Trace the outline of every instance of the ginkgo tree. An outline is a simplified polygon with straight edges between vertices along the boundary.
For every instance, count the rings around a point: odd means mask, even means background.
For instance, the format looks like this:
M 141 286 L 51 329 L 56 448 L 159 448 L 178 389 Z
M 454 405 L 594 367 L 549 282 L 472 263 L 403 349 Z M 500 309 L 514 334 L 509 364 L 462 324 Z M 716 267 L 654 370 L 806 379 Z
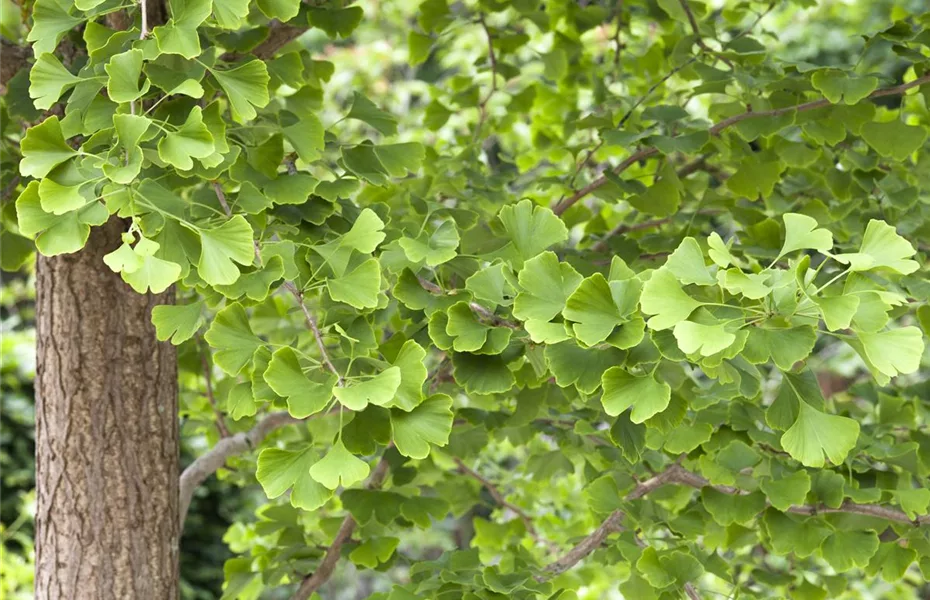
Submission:
M 420 3 L 275 0 L 169 0 L 158 14 L 155 0 L 35 0 L 24 31 L 35 58 L 9 82 L 5 110 L 29 128 L 5 131 L 4 164 L 18 165 L 3 212 L 4 267 L 19 268 L 35 251 L 46 257 L 83 253 L 93 231 L 118 221 L 121 236 L 98 262 L 140 295 L 176 291 L 176 301 L 149 310 L 158 340 L 178 347 L 182 435 L 202 437 L 208 447 L 180 476 L 180 525 L 199 483 L 216 474 L 241 487 L 258 484 L 267 498 L 251 522 L 234 524 L 226 539 L 238 556 L 226 563 L 225 598 L 258 598 L 278 587 L 297 599 L 339 596 L 330 579 L 349 565 L 372 572 L 377 598 L 517 598 L 838 597 L 854 587 L 868 597 L 912 595 L 930 573 L 930 450 L 927 371 L 921 370 L 929 321 L 926 251 L 930 235 L 928 15 L 892 7 L 880 29 L 861 31 L 852 60 L 798 60 L 779 48 L 777 28 L 802 14 L 818 15 L 814 0 L 788 2 L 431 0 Z M 392 68 L 355 64 L 375 30 L 400 54 Z M 365 67 L 385 69 L 380 86 L 365 83 Z M 425 533 L 441 539 L 436 553 L 420 543 Z

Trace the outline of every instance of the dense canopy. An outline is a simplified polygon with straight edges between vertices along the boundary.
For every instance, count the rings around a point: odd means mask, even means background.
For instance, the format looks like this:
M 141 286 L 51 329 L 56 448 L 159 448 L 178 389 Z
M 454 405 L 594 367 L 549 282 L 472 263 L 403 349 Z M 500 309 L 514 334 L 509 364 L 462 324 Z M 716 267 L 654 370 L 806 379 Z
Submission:
M 203 481 L 215 473 L 233 489 L 259 485 L 264 494 L 252 517 L 229 528 L 224 598 L 306 597 L 339 598 L 362 576 L 373 599 L 781 597 L 914 597 L 930 571 L 930 438 L 925 427 L 930 391 L 922 363 L 930 315 L 926 252 L 930 246 L 930 111 L 930 16 L 899 2 L 628 0 L 429 0 L 423 1 L 169 0 L 166 21 L 150 26 L 137 4 L 113 0 L 36 0 L 26 20 L 3 16 L 3 36 L 33 42 L 31 64 L 9 79 L 3 103 L 3 267 L 27 269 L 34 251 L 50 256 L 81 251 L 91 230 L 116 215 L 128 223 L 122 244 L 103 263 L 139 293 L 177 289 L 177 303 L 152 310 L 158 337 L 180 347 L 182 435 L 201 440 L 201 456 L 181 477 L 182 513 Z

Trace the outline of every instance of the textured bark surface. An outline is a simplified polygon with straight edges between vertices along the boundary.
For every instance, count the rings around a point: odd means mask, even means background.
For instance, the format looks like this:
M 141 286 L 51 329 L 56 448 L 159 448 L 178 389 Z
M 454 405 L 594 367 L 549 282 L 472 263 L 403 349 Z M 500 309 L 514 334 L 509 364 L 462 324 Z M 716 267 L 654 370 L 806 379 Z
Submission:
M 178 597 L 178 429 L 176 353 L 170 344 L 157 342 L 149 317 L 153 305 L 173 302 L 173 291 L 158 296 L 137 294 L 104 264 L 101 257 L 118 246 L 125 223 L 113 217 L 106 225 L 93 229 L 86 248 L 77 254 L 39 259 L 37 273 L 37 436 L 36 597 L 40 599 L 118 599 L 171 600 Z

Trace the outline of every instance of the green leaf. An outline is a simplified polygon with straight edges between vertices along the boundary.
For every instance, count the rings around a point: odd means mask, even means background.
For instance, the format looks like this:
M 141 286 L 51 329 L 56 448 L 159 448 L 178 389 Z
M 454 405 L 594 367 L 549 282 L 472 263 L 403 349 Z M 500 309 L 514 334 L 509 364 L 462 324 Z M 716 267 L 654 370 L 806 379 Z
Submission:
M 452 427 L 453 417 L 452 410 L 452 398 L 443 394 L 435 394 L 425 400 L 410 412 L 395 409 L 391 409 L 391 421 L 393 429 L 393 439 L 398 451 L 405 456 L 416 459 L 424 459 L 429 455 L 430 445 L 445 446 L 448 442 Z
M 159 142 L 157 147 L 159 156 L 162 160 L 184 171 L 190 170 L 193 166 L 192 158 L 204 159 L 214 154 L 214 140 L 209 130 L 203 122 L 202 109 L 198 106 L 194 106 L 191 110 L 185 122 L 174 131 L 167 133 Z
M 760 487 L 774 507 L 784 512 L 788 511 L 791 506 L 804 504 L 811 487 L 811 479 L 806 471 L 798 471 L 787 476 L 777 479 L 766 478 L 762 480 Z
M 651 375 L 635 376 L 620 367 L 612 367 L 604 372 L 602 380 L 603 390 L 601 401 L 606 413 L 611 416 L 619 415 L 632 405 L 633 409 L 630 418 L 633 423 L 642 423 L 651 417 L 663 411 L 668 407 L 671 396 L 671 388 L 667 383 L 659 382 Z
M 386 406 L 390 404 L 401 384 L 402 372 L 398 366 L 391 366 L 375 376 L 362 381 L 355 379 L 347 381 L 346 386 L 333 388 L 333 393 L 342 405 L 349 409 L 356 411 L 364 410 L 369 403 L 380 406 Z
M 421 403 L 423 399 L 422 388 L 428 376 L 427 368 L 424 363 L 427 353 L 418 343 L 412 340 L 407 340 L 401 348 L 392 363 L 396 367 L 400 369 L 401 375 L 401 381 L 392 400 L 384 406 L 391 407 L 396 407 L 406 411 L 410 411 Z
M 873 531 L 852 531 L 836 530 L 823 543 L 821 550 L 821 555 L 834 570 L 840 573 L 856 568 L 865 568 L 878 549 L 879 545 L 878 535 Z
M 39 252 L 46 256 L 53 256 L 75 252 L 81 249 L 86 242 L 90 233 L 90 225 L 102 225 L 109 217 L 108 211 L 101 203 L 93 203 L 81 209 L 61 215 L 55 215 L 46 212 L 42 209 L 38 191 L 39 182 L 31 181 L 16 201 L 17 222 L 21 233 L 27 236 L 35 236 L 35 244 Z
M 36 0 L 32 10 L 32 19 L 33 25 L 28 34 L 26 40 L 33 43 L 33 52 L 37 57 L 47 53 L 54 52 L 64 35 L 85 20 L 80 14 L 76 15 L 70 14 L 71 1 L 65 0 Z M 5 12 L 13 10 L 8 4 L 4 9 Z
M 353 251 L 365 254 L 371 254 L 385 238 L 383 231 L 385 225 L 373 210 L 366 208 L 361 211 L 349 231 L 334 241 L 324 244 L 314 246 L 314 250 L 322 256 L 332 268 L 337 276 L 344 274 L 347 267 Z
M 858 344 L 853 344 L 878 379 L 883 374 L 880 382 L 884 385 L 889 378 L 895 377 L 900 374 L 908 374 L 918 371 L 925 346 L 921 330 L 913 326 L 873 333 L 857 332 Z
M 105 70 L 109 76 L 107 84 L 107 95 L 114 102 L 121 103 L 132 102 L 139 99 L 149 91 L 150 83 L 147 78 L 142 86 L 138 85 L 142 71 L 144 52 L 139 49 L 133 49 L 113 56 L 105 66 Z
M 240 277 L 240 272 L 233 261 L 243 265 L 251 265 L 254 259 L 253 234 L 252 228 L 242 215 L 235 215 L 218 228 L 199 230 L 201 245 L 201 252 L 198 268 L 199 275 L 210 285 L 228 285 L 233 283 Z
M 569 263 L 560 263 L 555 253 L 546 251 L 526 261 L 518 276 L 518 281 L 522 291 L 517 294 L 514 300 L 513 311 L 515 317 L 522 320 L 549 321 L 562 311 L 568 299 L 582 281 L 582 277 Z
M 423 262 L 432 267 L 452 260 L 457 255 L 456 250 L 460 241 L 459 235 L 454 220 L 445 220 L 430 235 L 423 231 L 415 238 L 404 237 L 398 241 L 408 260 L 417 263 Z
M 754 364 L 761 364 L 772 360 L 781 369 L 787 371 L 793 368 L 796 363 L 805 359 L 810 355 L 817 341 L 817 336 L 813 327 L 807 326 L 799 326 L 791 328 L 770 328 L 763 326 L 748 328 L 749 334 L 742 355 L 750 362 Z
M 326 283 L 330 297 L 335 301 L 344 302 L 358 309 L 375 308 L 378 304 L 378 296 L 381 285 L 380 263 L 374 258 L 369 258 L 347 274 L 337 277 L 328 279 Z
M 29 95 L 34 101 L 36 108 L 41 109 L 49 109 L 58 101 L 62 94 L 82 80 L 74 75 L 64 67 L 53 54 L 41 54 L 33 65 L 29 76 L 30 82 Z
M 820 468 L 824 467 L 824 455 L 834 464 L 841 464 L 857 442 L 859 431 L 859 424 L 855 420 L 840 416 L 825 414 L 812 407 L 806 401 L 801 401 L 796 422 L 781 436 L 781 444 L 791 456 L 806 466 Z
M 701 492 L 701 497 L 703 505 L 717 523 L 724 526 L 728 526 L 737 523 L 745 523 L 753 519 L 765 509 L 766 501 L 764 494 L 756 492 L 747 495 L 737 494 L 728 494 L 706 486 Z
M 861 134 L 866 143 L 882 156 L 892 158 L 897 161 L 906 161 L 909 156 L 922 147 L 927 137 L 927 131 L 924 127 L 908 125 L 900 120 L 896 119 L 888 122 L 870 122 L 863 126 Z
M 212 75 L 216 78 L 228 98 L 233 119 L 239 123 L 244 123 L 253 119 L 257 116 L 256 108 L 263 108 L 269 103 L 268 85 L 270 80 L 265 63 L 259 60 L 253 60 L 233 69 L 224 71 L 211 70 Z
M 448 309 L 447 315 L 446 334 L 453 338 L 453 348 L 459 352 L 472 352 L 482 349 L 492 328 L 478 320 L 468 302 L 459 302 Z
M 754 201 L 760 197 L 767 198 L 772 195 L 776 184 L 780 181 L 782 172 L 787 168 L 784 163 L 777 161 L 760 162 L 756 159 L 748 159 L 742 163 L 738 170 L 727 180 L 726 186 L 734 193 Z
M 171 8 L 171 18 L 167 24 L 153 28 L 153 33 L 160 52 L 164 54 L 176 54 L 188 59 L 194 58 L 201 54 L 198 27 L 210 16 L 214 3 L 210 0 L 171 0 L 169 4 Z
M 311 477 L 309 471 L 316 457 L 310 446 L 300 451 L 291 451 L 275 448 L 266 448 L 259 454 L 256 477 L 269 498 L 276 498 L 292 487 L 290 501 L 293 506 L 307 510 L 314 510 L 322 506 L 332 495 L 331 491 L 322 486 Z
M 680 184 L 674 174 L 674 170 L 666 170 L 661 178 L 652 185 L 643 193 L 629 197 L 628 202 L 638 210 L 646 214 L 662 217 L 670 216 L 678 210 L 681 201 L 680 192 Z
M 780 257 L 792 252 L 803 249 L 813 249 L 825 254 L 831 250 L 833 245 L 833 236 L 827 229 L 818 229 L 818 221 L 806 215 L 791 213 L 784 213 L 783 218 L 785 229 L 785 241 L 779 256 Z
M 296 151 L 300 159 L 308 163 L 319 159 L 325 147 L 325 130 L 318 117 L 312 114 L 308 114 L 282 128 L 283 135 Z
M 365 479 L 370 471 L 369 465 L 349 452 L 340 439 L 335 442 L 324 458 L 316 462 L 309 470 L 310 477 L 330 490 L 334 490 L 341 485 L 348 488 Z
M 706 286 L 716 284 L 716 279 L 705 263 L 704 256 L 698 243 L 693 237 L 685 237 L 674 252 L 669 256 L 664 267 L 675 276 L 677 280 L 683 284 L 694 284 Z
M 915 519 L 919 516 L 927 515 L 930 508 L 930 490 L 923 488 L 914 488 L 916 489 L 896 490 L 895 495 L 898 503 L 910 519 Z
M 748 299 L 755 300 L 761 299 L 767 296 L 772 292 L 772 288 L 768 283 L 772 276 L 771 272 L 753 273 L 746 274 L 741 270 L 737 268 L 718 271 L 717 278 L 720 285 L 729 292 L 735 295 L 740 295 Z
M 418 33 L 411 30 L 408 34 L 408 62 L 413 66 L 419 65 L 423 63 L 428 59 L 432 46 L 432 39 L 430 36 Z
M 616 350 L 588 349 L 580 347 L 573 340 L 550 345 L 545 348 L 545 355 L 546 361 L 559 386 L 566 387 L 573 385 L 580 391 L 586 394 L 594 393 L 600 386 L 603 374 L 609 368 L 622 362 L 624 354 Z
M 598 272 L 590 277 L 583 280 L 567 300 L 563 314 L 566 319 L 574 322 L 572 328 L 577 338 L 587 346 L 592 346 L 607 339 L 616 327 L 625 321 L 638 302 L 641 284 L 637 278 L 609 282 Z
M 243 382 L 235 385 L 231 388 L 227 397 L 225 407 L 226 411 L 235 422 L 245 417 L 254 416 L 257 412 L 259 406 L 256 402 L 253 396 L 251 383 L 247 382 Z
M 849 294 L 844 295 L 817 297 L 813 299 L 821 313 L 826 326 L 831 331 L 836 331 L 849 328 L 852 321 L 857 312 L 861 297 Z
M 249 323 L 248 317 L 241 305 L 233 303 L 217 313 L 209 329 L 204 336 L 207 342 L 217 351 L 214 355 L 214 362 L 225 372 L 230 375 L 237 375 L 243 367 L 251 362 L 254 354 L 263 344 L 262 340 L 254 334 Z
M 65 142 L 58 117 L 52 116 L 46 119 L 40 124 L 29 128 L 21 143 L 20 147 L 24 158 L 20 163 L 20 173 L 24 176 L 40 179 L 45 177 L 53 168 L 79 154 Z
M 301 3 L 301 0 L 258 0 L 258 6 L 262 13 L 270 19 L 276 19 L 282 22 L 286 22 L 298 15 Z
M 537 255 L 551 246 L 565 241 L 568 237 L 568 231 L 564 223 L 549 209 L 545 207 L 535 206 L 531 200 L 523 200 L 516 204 L 505 206 L 500 210 L 499 217 L 512 245 L 515 258 L 514 267 L 521 266 L 523 262 Z
M 412 142 L 386 145 L 378 145 L 374 147 L 374 152 L 383 166 L 391 176 L 401 178 L 409 174 L 414 174 L 420 169 L 425 157 L 425 149 L 421 144 Z
M 367 539 L 355 548 L 349 555 L 349 559 L 357 565 L 371 569 L 375 569 L 381 564 L 387 562 L 393 554 L 399 543 L 399 538 L 393 537 L 379 537 Z
M 334 382 L 332 378 L 325 382 L 314 381 L 305 374 L 294 351 L 288 346 L 275 351 L 263 375 L 264 380 L 275 393 L 287 399 L 288 412 L 294 417 L 302 419 L 322 411 L 327 405 L 333 396 L 333 386 Z
M 233 30 L 239 29 L 242 25 L 249 12 L 249 0 L 224 0 L 213 2 L 213 15 L 219 26 L 224 29 Z
M 702 356 L 711 356 L 725 350 L 734 344 L 737 339 L 735 334 L 727 331 L 724 323 L 709 325 L 688 321 L 681 321 L 674 326 L 673 333 L 680 349 L 687 354 L 693 354 L 698 353 Z
M 397 130 L 397 119 L 392 115 L 380 109 L 364 95 L 358 92 L 354 92 L 353 102 L 349 112 L 345 118 L 359 120 L 365 122 L 379 131 L 384 135 L 390 136 L 396 134 Z M 362 9 L 358 9 L 359 13 Z
M 322 29 L 331 38 L 348 37 L 360 23 L 364 15 L 363 8 L 356 6 L 351 6 L 344 8 L 310 8 L 309 13 L 309 24 Z
M 515 292 L 512 273 L 509 267 L 504 263 L 496 263 L 483 268 L 472 275 L 465 281 L 465 288 L 478 300 L 486 302 L 493 307 L 500 306 L 507 306 L 512 304 Z
M 156 294 L 163 292 L 174 283 L 180 279 L 181 273 L 181 266 L 175 263 L 152 256 L 159 247 L 158 243 L 142 238 L 137 244 L 134 250 L 141 258 L 140 264 L 132 270 L 122 270 L 121 277 L 139 294 L 149 291 Z
M 641 307 L 644 314 L 653 315 L 646 324 L 653 330 L 663 330 L 673 327 L 678 323 L 688 318 L 702 304 L 686 294 L 673 273 L 665 268 L 653 272 L 651 277 L 643 286 L 641 297 Z
M 812 85 L 826 97 L 831 103 L 836 104 L 842 101 L 849 105 L 857 104 L 872 93 L 878 87 L 878 79 L 871 76 L 861 76 L 836 69 L 823 69 L 815 72 L 812 76 Z
M 498 356 L 486 356 L 464 353 L 455 353 L 452 360 L 454 369 L 453 373 L 456 383 L 463 386 L 466 391 L 471 394 L 481 394 L 504 393 L 511 389 L 515 383 L 515 378 L 504 359 Z
M 782 555 L 793 554 L 800 558 L 806 558 L 819 549 L 823 541 L 834 531 L 818 518 L 799 519 L 793 516 L 770 509 L 765 512 L 762 522 L 771 543 L 772 550 L 777 554 Z
M 55 215 L 62 215 L 85 206 L 89 202 L 82 192 L 82 185 L 61 185 L 49 177 L 40 181 L 38 189 L 41 205 L 43 210 Z
M 158 305 L 153 307 L 151 319 L 156 331 L 156 338 L 160 341 L 165 341 L 170 338 L 172 344 L 177 345 L 193 337 L 204 321 L 202 313 L 203 305 L 200 301 L 183 305 Z
M 878 269 L 888 269 L 901 274 L 909 274 L 917 270 L 919 266 L 917 262 L 908 258 L 917 253 L 911 244 L 897 233 L 894 227 L 882 221 L 871 219 L 868 224 L 859 251 L 855 253 L 838 254 L 834 257 L 842 263 L 849 264 L 849 270 L 856 272 Z

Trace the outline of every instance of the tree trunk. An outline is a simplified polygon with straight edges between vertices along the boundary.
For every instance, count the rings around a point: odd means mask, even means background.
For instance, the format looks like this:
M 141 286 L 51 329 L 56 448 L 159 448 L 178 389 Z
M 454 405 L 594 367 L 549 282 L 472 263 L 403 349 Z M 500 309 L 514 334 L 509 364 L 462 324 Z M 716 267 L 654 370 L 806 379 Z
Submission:
M 106 225 L 93 229 L 85 249 L 75 254 L 37 260 L 37 407 L 36 474 L 37 493 L 35 590 L 37 599 L 113 599 L 172 600 L 179 596 L 178 561 L 178 431 L 176 350 L 168 343 L 157 343 L 150 320 L 152 306 L 173 302 L 173 289 L 161 295 L 138 295 L 103 263 L 102 256 L 118 247 L 126 223 L 114 217 Z

